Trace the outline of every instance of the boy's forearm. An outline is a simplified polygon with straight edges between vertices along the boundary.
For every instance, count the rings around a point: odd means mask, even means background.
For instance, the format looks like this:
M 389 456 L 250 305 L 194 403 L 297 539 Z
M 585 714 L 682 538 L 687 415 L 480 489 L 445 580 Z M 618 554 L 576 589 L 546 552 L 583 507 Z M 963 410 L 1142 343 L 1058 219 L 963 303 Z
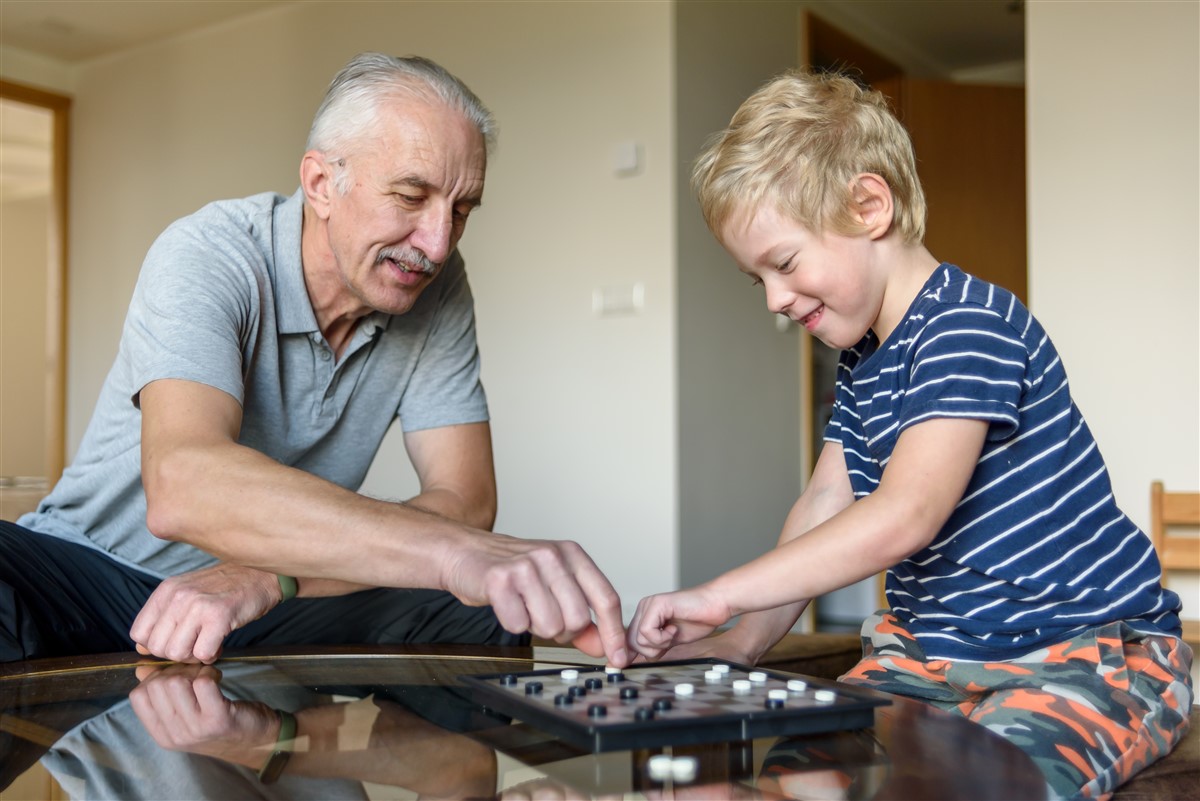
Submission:
M 809 603 L 807 599 L 780 607 L 744 614 L 733 628 L 722 635 L 731 641 L 749 664 L 755 664 L 778 642 L 788 633 Z

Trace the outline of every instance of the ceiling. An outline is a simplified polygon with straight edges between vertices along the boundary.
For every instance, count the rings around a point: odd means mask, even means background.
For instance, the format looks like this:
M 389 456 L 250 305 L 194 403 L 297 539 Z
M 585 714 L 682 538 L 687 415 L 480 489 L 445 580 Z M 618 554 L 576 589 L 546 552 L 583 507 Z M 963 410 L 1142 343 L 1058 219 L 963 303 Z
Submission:
M 807 5 L 835 25 L 920 75 L 945 76 L 987 66 L 1022 62 L 1024 49 L 1023 0 L 811 0 Z M 0 0 L 0 50 L 10 47 L 75 66 L 162 39 L 303 1 L 299 0 Z M 3 103 L 0 108 L 0 194 L 3 199 L 49 194 L 49 114 L 24 111 L 18 104 Z
M 0 47 L 12 47 L 74 65 L 158 40 L 292 3 L 293 0 L 3 0 L 0 4 Z
M 3 0 L 0 4 L 0 47 L 10 46 L 75 65 L 180 33 L 298 2 L 291 0 Z M 1023 53 L 1023 0 L 812 0 L 808 5 L 865 42 L 923 60 L 932 71 L 948 73 L 980 66 L 1021 60 Z

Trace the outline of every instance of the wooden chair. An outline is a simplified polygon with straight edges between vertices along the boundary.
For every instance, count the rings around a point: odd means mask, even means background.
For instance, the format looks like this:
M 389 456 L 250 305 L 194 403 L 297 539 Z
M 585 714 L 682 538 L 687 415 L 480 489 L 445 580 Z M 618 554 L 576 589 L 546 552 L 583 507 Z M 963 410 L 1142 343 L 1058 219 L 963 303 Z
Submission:
M 1175 527 L 1188 527 L 1200 531 L 1200 492 L 1166 492 L 1161 481 L 1154 481 L 1151 486 L 1151 528 L 1150 535 L 1160 560 L 1166 581 L 1166 573 L 1173 571 L 1188 572 L 1200 578 L 1200 536 L 1177 536 L 1169 530 Z M 1194 617 L 1200 610 L 1187 608 L 1191 605 L 1185 597 L 1185 615 L 1190 614 L 1191 618 L 1183 620 L 1183 639 L 1195 648 L 1200 642 L 1200 621 Z

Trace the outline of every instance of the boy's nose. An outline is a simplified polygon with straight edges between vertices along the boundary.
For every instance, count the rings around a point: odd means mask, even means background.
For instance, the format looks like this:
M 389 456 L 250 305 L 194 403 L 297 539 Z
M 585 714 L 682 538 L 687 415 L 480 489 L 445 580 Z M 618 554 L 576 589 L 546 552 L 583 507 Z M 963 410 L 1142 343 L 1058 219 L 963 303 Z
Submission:
M 766 304 L 768 309 L 771 313 L 785 315 L 795 299 L 792 293 L 775 289 L 768 287 L 766 293 Z

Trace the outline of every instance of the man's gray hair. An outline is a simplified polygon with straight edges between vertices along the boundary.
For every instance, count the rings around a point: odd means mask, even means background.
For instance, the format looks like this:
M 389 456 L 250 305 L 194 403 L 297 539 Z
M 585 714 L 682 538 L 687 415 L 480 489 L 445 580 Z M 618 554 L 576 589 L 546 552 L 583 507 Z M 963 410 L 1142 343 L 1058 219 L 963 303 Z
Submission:
M 463 82 L 432 60 L 418 56 L 398 57 L 368 52 L 356 56 L 336 75 L 316 113 L 307 139 L 306 150 L 318 150 L 333 158 L 344 158 L 344 150 L 357 139 L 371 133 L 381 101 L 403 94 L 440 102 L 462 113 L 482 134 L 488 153 L 494 149 L 497 134 L 495 119 L 483 103 Z

